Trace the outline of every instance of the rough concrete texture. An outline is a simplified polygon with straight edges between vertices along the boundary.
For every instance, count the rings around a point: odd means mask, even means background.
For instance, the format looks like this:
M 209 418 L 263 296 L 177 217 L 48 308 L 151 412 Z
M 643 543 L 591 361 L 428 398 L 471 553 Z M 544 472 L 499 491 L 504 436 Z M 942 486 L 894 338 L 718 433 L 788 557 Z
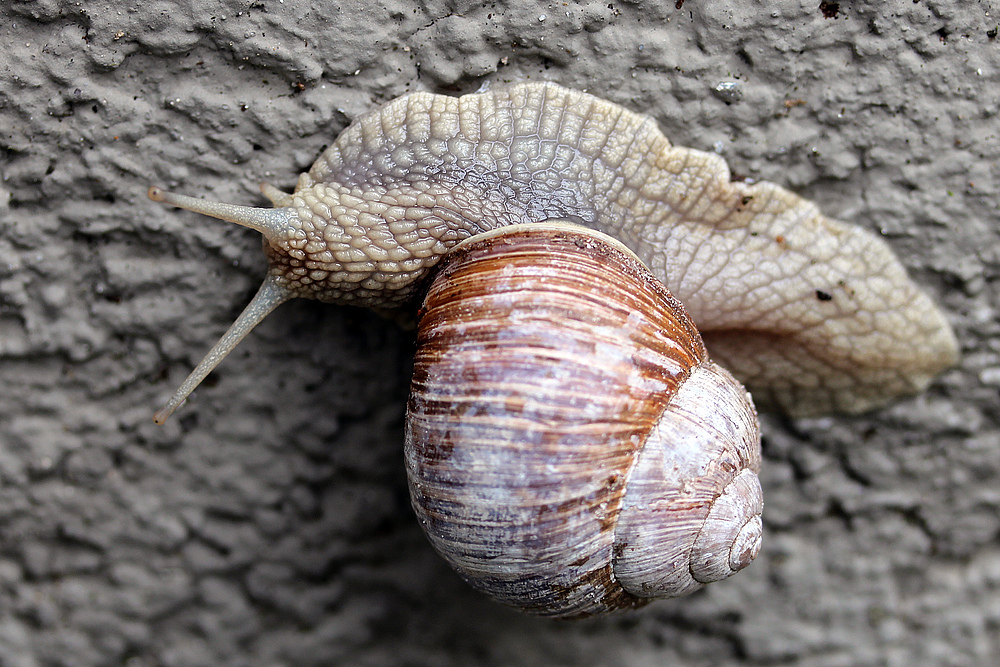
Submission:
M 14 0 L 0 8 L 0 588 L 0 663 L 5 667 L 53 665 L 829 665 L 994 665 L 1000 652 L 1000 125 L 1000 6 L 994 1 L 914 0 L 726 2 L 718 0 L 524 2 L 448 0 L 366 2 L 220 1 L 75 2 Z M 880 231 L 955 324 L 965 356 L 926 393 L 870 415 L 798 421 L 764 418 L 765 547 L 751 568 L 686 599 L 659 602 L 635 613 L 574 623 L 540 620 L 502 608 L 471 591 L 432 553 L 409 510 L 400 450 L 412 336 L 366 312 L 306 302 L 285 304 L 243 344 L 164 428 L 150 417 L 249 299 L 264 274 L 258 234 L 149 202 L 144 191 L 153 182 L 199 196 L 264 206 L 256 184 L 266 179 L 285 189 L 354 117 L 406 91 L 469 92 L 486 83 L 544 79 L 581 88 L 654 116 L 674 143 L 722 153 L 738 176 L 776 181 L 816 200 L 826 213 Z

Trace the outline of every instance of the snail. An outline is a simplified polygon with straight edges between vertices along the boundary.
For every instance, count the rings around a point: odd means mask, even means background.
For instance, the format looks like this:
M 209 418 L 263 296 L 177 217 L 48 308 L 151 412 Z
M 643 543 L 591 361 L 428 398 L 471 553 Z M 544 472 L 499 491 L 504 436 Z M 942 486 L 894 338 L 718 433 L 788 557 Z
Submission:
M 684 594 L 745 567 L 760 547 L 759 435 L 753 403 L 737 380 L 747 385 L 757 404 L 793 415 L 866 411 L 900 395 L 919 391 L 958 357 L 956 340 L 944 316 L 907 275 L 886 244 L 863 229 L 823 217 L 814 205 L 773 184 L 733 182 L 721 157 L 670 145 L 653 120 L 593 96 L 546 83 L 527 83 L 455 98 L 419 92 L 400 97 L 358 119 L 328 148 L 289 194 L 265 183 L 261 188 L 273 210 L 209 202 L 152 187 L 149 198 L 260 230 L 270 270 L 255 298 L 153 419 L 162 424 L 236 344 L 277 305 L 295 296 L 367 306 L 387 314 L 402 312 L 425 294 L 418 316 L 418 347 L 407 420 L 406 455 L 413 504 L 433 545 L 474 585 L 504 602 L 544 615 L 576 616 L 638 606 L 650 599 Z M 574 380 L 564 364 L 593 374 Z M 583 361 L 583 348 L 598 353 L 593 362 Z M 562 280 L 594 269 L 567 287 Z

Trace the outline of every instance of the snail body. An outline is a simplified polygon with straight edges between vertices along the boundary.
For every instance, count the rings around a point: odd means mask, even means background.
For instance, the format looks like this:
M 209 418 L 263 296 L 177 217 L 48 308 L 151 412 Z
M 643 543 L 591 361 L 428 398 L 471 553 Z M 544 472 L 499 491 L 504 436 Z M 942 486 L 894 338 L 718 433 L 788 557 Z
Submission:
M 419 92 L 400 97 L 362 117 L 346 129 L 299 180 L 293 195 L 266 184 L 261 189 L 277 208 L 265 209 L 214 203 L 151 188 L 153 198 L 262 231 L 270 272 L 255 300 L 164 409 L 158 422 L 175 409 L 222 357 L 276 305 L 295 296 L 360 305 L 391 313 L 407 302 L 447 250 L 467 237 L 508 225 L 562 219 L 607 233 L 627 245 L 686 307 L 714 357 L 750 388 L 758 404 L 794 415 L 865 411 L 903 394 L 918 392 L 957 359 L 957 342 L 943 314 L 911 280 L 886 244 L 866 230 L 823 217 L 814 205 L 773 184 L 732 182 L 726 163 L 716 155 L 672 146 L 650 119 L 593 96 L 546 83 L 528 83 L 455 98 Z
M 418 317 L 418 349 L 407 421 L 406 456 L 413 504 L 432 543 L 473 585 L 498 599 L 537 613 L 572 617 L 637 606 L 651 599 L 683 594 L 735 572 L 751 561 L 760 545 L 759 435 L 754 406 L 738 380 L 747 384 L 757 401 L 795 415 L 864 410 L 922 388 L 958 357 L 955 338 L 943 315 L 912 282 L 886 245 L 865 230 L 825 218 L 813 205 L 770 183 L 735 183 L 719 157 L 670 145 L 652 120 L 595 97 L 549 84 L 524 84 L 456 98 L 413 92 L 359 118 L 322 155 L 290 194 L 262 184 L 273 210 L 215 203 L 151 188 L 150 198 L 259 230 L 270 266 L 261 290 L 153 420 L 162 423 L 251 329 L 280 303 L 299 296 L 399 313 L 426 292 Z

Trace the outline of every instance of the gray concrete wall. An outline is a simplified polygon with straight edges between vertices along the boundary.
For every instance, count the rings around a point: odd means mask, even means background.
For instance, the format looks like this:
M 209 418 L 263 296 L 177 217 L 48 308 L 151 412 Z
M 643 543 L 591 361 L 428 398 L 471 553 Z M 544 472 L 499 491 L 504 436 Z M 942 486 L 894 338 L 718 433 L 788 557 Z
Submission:
M 811 0 L 646 2 L 367 2 L 219 1 L 103 3 L 17 0 L 0 8 L 0 652 L 3 667 L 66 665 L 811 665 L 993 665 L 1000 654 L 1000 283 L 1000 108 L 1000 6 L 990 1 L 895 0 L 823 3 Z M 674 143 L 722 153 L 737 175 L 774 181 L 817 201 L 826 213 L 880 232 L 955 324 L 965 357 L 925 393 L 870 415 L 795 421 L 764 417 L 765 547 L 752 567 L 689 598 L 657 603 L 633 614 L 573 623 L 538 620 L 500 607 L 469 590 L 430 550 L 409 510 L 400 454 L 412 337 L 367 312 L 306 302 L 287 303 L 253 334 L 165 428 L 152 425 L 151 415 L 246 303 L 264 274 L 257 234 L 151 203 L 144 192 L 153 181 L 199 196 L 263 206 L 256 184 L 265 179 L 285 189 L 355 116 L 407 91 L 469 92 L 483 84 L 542 79 L 589 91 L 655 117 Z M 738 101 L 713 92 L 721 82 L 739 82 Z

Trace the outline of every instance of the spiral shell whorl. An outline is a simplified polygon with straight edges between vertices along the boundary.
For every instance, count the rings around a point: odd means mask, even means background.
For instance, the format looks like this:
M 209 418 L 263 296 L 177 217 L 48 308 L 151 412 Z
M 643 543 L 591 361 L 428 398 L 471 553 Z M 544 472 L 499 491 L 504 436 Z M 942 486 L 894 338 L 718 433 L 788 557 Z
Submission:
M 745 389 L 725 370 L 710 362 L 695 369 L 680 388 L 648 439 L 630 476 L 616 531 L 615 575 L 623 588 L 640 597 L 672 597 L 695 591 L 704 584 L 730 576 L 750 563 L 760 549 L 762 494 L 757 475 L 760 465 L 760 437 L 754 408 Z

